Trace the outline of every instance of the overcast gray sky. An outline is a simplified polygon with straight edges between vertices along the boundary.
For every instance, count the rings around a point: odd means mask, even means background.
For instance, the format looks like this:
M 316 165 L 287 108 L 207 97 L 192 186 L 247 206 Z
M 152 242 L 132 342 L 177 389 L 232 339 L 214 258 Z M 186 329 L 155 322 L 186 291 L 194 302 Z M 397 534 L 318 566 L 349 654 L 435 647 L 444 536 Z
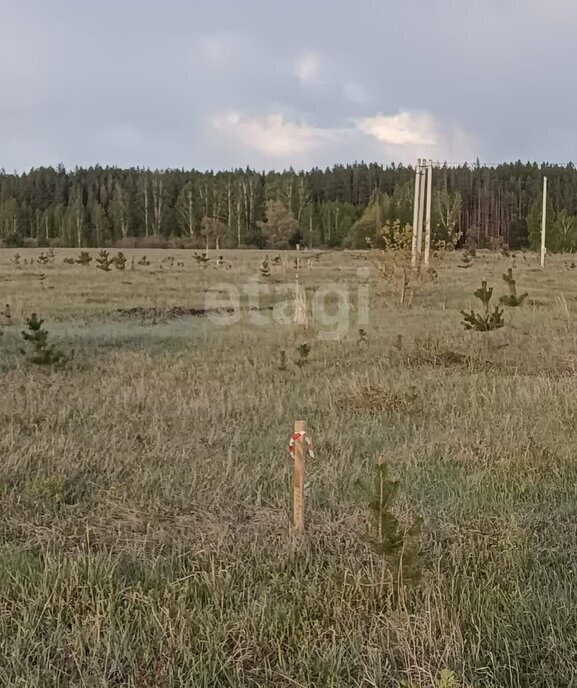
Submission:
M 507 160 L 568 161 L 577 159 L 577 92 L 574 74 L 577 63 L 577 0 L 268 0 L 0 0 L 0 166 L 9 171 L 62 162 L 67 166 L 96 164 L 213 169 L 250 165 L 259 169 L 322 166 L 355 161 L 410 162 L 420 156 L 453 162 L 477 159 L 488 162 Z

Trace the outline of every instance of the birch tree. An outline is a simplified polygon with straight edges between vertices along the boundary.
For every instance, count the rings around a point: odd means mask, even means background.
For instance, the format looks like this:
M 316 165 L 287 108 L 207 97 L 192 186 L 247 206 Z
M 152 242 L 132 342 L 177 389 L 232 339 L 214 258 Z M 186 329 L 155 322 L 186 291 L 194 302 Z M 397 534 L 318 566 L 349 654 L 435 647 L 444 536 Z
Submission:
M 192 182 L 188 182 L 182 189 L 178 195 L 176 207 L 177 215 L 177 219 L 181 232 L 191 238 L 194 238 L 196 227 L 196 213 L 195 190 Z
M 129 225 L 129 203 L 128 194 L 117 180 L 114 185 L 111 202 L 111 207 L 113 222 L 115 229 L 119 230 L 120 235 L 124 238 L 128 237 Z

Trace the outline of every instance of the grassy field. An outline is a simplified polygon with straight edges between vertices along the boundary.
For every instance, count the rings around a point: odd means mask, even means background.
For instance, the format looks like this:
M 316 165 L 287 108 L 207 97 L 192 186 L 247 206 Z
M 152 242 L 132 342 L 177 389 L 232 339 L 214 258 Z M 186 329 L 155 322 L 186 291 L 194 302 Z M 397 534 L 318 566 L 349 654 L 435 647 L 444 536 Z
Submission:
M 514 259 L 481 251 L 468 269 L 459 268 L 460 253 L 433 259 L 435 272 L 411 281 L 404 306 L 400 304 L 401 270 L 389 264 L 384 274 L 374 267 L 379 257 L 368 252 L 324 252 L 299 271 L 310 302 L 322 287 L 334 283 L 350 294 L 351 308 L 341 338 L 328 338 L 331 328 L 315 321 L 308 330 L 275 322 L 269 306 L 282 298 L 282 285 L 295 281 L 290 252 L 266 279 L 257 270 L 264 253 L 223 251 L 225 266 L 200 266 L 187 251 L 128 251 L 125 272 L 63 263 L 78 252 L 56 249 L 54 262 L 38 265 L 39 250 L 20 250 L 20 266 L 14 265 L 15 250 L 0 250 L 0 304 L 10 304 L 10 317 L 0 318 L 0 685 L 36 687 L 344 687 L 433 686 L 557 687 L 577 685 L 577 348 L 577 273 L 570 257 L 552 257 L 543 273 L 534 254 L 515 258 L 518 290 L 530 294 L 521 308 L 505 309 L 506 327 L 490 334 L 464 331 L 460 311 L 474 304 L 473 292 L 485 278 L 498 296 L 507 292 L 502 276 Z M 400 484 L 394 510 L 403 527 L 423 517 L 416 560 L 419 582 L 391 582 L 387 560 L 371 548 L 368 498 L 358 485 L 371 480 L 378 453 Z M 295 420 L 305 419 L 317 456 L 308 462 L 307 533 L 302 539 L 291 534 L 291 461 L 286 446 Z M 51 342 L 74 358 L 59 370 L 34 366 L 20 352 L 25 319 L 34 311 L 45 318 Z M 227 326 L 194 313 L 205 306 L 207 289 L 226 290 L 227 283 L 242 289 L 239 321 Z M 368 289 L 370 303 L 366 345 L 358 345 L 359 295 Z M 274 285 L 254 309 L 245 289 L 255 281 Z M 307 363 L 297 366 L 299 344 L 311 345 Z M 280 350 L 287 351 L 287 370 L 280 370 Z M 151 265 L 137 264 L 145 252 Z M 329 293 L 329 309 L 338 306 Z

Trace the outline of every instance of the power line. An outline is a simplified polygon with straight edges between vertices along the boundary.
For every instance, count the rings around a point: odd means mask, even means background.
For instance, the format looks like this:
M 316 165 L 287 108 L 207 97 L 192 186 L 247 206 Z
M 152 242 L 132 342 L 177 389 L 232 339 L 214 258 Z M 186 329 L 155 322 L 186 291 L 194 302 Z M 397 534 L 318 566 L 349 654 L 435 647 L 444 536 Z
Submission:
M 460 162 L 444 162 L 438 161 L 433 161 L 433 165 L 436 167 L 464 168 L 462 167 L 478 168 L 514 167 L 520 165 L 524 167 L 535 164 L 540 168 L 547 167 L 564 167 L 575 166 L 574 161 L 562 162 L 544 162 L 540 163 L 522 162 L 487 162 L 482 163 L 477 161 L 473 162 L 462 161 Z

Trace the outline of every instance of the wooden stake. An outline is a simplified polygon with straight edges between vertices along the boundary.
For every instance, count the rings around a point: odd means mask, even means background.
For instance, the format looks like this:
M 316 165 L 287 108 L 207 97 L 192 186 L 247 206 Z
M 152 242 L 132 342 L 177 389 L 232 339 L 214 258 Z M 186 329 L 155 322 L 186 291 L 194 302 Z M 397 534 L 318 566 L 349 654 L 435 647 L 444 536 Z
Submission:
M 299 282 L 297 277 L 295 285 L 295 307 L 294 320 L 295 324 L 307 328 L 308 326 L 308 313 L 307 308 L 306 293 L 305 289 L 300 287 Z
M 293 489 L 293 509 L 294 529 L 298 532 L 304 532 L 304 484 L 305 462 L 305 450 L 303 438 L 295 441 L 294 450 Z M 305 431 L 305 426 L 304 421 L 295 421 L 294 429 L 295 433 Z
M 400 305 L 404 305 L 407 286 L 408 286 L 407 273 L 406 269 L 403 269 L 402 282 L 401 288 Z

